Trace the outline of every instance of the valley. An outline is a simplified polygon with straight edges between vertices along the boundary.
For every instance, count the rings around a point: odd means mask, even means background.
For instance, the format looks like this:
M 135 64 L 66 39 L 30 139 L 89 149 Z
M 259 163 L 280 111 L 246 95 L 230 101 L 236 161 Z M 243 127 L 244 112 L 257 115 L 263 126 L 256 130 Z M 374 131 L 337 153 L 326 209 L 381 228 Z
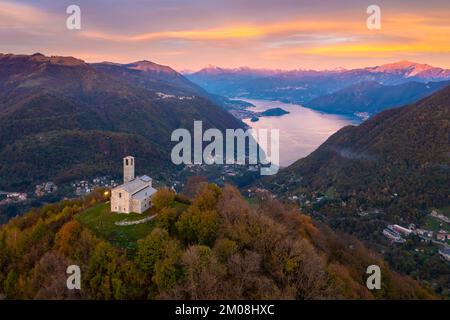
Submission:
M 200 183 L 210 182 L 239 198 L 241 191 L 250 207 L 276 199 L 272 212 L 294 210 L 329 237 L 342 232 L 356 237 L 387 262 L 394 270 L 420 280 L 420 284 L 443 297 L 450 297 L 447 253 L 449 189 L 448 133 L 450 129 L 448 72 L 434 68 L 430 78 L 424 74 L 410 78 L 408 73 L 389 72 L 403 64 L 380 68 L 324 72 L 300 71 L 285 73 L 246 70 L 218 71 L 221 75 L 201 72 L 187 78 L 170 68 L 146 61 L 125 64 L 89 63 L 70 57 L 47 57 L 41 54 L 31 55 L 0 55 L 0 172 L 0 187 L 8 192 L 1 195 L 0 222 L 9 225 L 8 220 L 29 210 L 28 216 L 61 200 L 54 207 L 65 206 L 66 201 L 84 201 L 97 194 L 95 201 L 72 207 L 77 216 L 60 214 L 69 220 L 129 255 L 135 254 L 140 242 L 152 233 L 159 220 L 119 228 L 115 223 L 122 218 L 110 214 L 104 199 L 98 199 L 98 190 L 115 186 L 120 179 L 120 159 L 132 152 L 139 161 L 141 170 L 150 174 L 160 188 L 168 187 L 181 195 L 192 179 Z M 281 172 L 268 178 L 260 177 L 260 165 L 210 165 L 204 164 L 177 166 L 170 161 L 170 150 L 176 142 L 170 141 L 171 131 L 180 128 L 193 129 L 195 121 L 202 121 L 205 129 L 279 129 Z M 193 237 L 191 231 L 173 233 L 175 238 L 181 235 L 185 245 L 194 242 L 204 246 L 203 241 Z M 173 203 L 182 218 L 189 214 L 186 204 Z M 353 297 L 371 297 L 354 283 Z M 60 219 L 45 210 L 44 219 Z M 161 287 L 160 293 L 152 292 L 154 296 L 171 294 Z M 274 94 L 273 81 L 282 86 Z M 129 216 L 128 220 L 141 220 L 139 216 Z M 239 190 L 229 189 L 229 185 L 237 186 Z M 418 290 L 419 297 L 428 295 Z M 245 209 L 244 202 L 235 200 Z M 174 231 L 174 226 L 162 225 Z
M 345 127 L 335 133 L 313 153 L 282 170 L 277 176 L 266 179 L 261 185 L 288 201 L 299 204 L 305 212 L 337 229 L 353 234 L 379 252 L 401 271 L 425 278 L 434 283 L 435 290 L 448 297 L 449 263 L 439 250 L 447 247 L 448 225 L 442 212 L 446 212 L 449 203 L 450 170 L 449 143 L 450 121 L 450 85 L 436 93 L 413 104 L 381 112 L 358 126 Z M 409 229 L 415 236 L 402 239 L 401 233 L 385 231 L 394 223 Z
M 254 112 L 263 112 L 272 108 L 278 107 L 290 113 L 279 116 L 271 117 L 264 116 L 259 118 L 259 121 L 254 122 L 247 118 L 243 120 L 248 126 L 254 129 L 280 129 L 280 165 L 283 167 L 290 165 L 296 161 L 308 155 L 312 152 L 330 136 L 343 127 L 349 125 L 356 125 L 360 121 L 355 117 L 352 118 L 343 116 L 318 112 L 300 105 L 284 103 L 277 101 L 260 100 L 252 99 L 241 99 L 255 106 L 250 108 Z M 270 153 L 271 150 L 265 150 Z
M 439 305 L 447 315 L 450 289 L 450 4 L 449 0 L 419 1 L 348 1 L 301 0 L 273 1 L 243 0 L 98 1 L 0 0 L 0 306 L 11 306 L 13 315 L 19 316 L 22 310 L 45 314 L 49 303 L 36 302 L 31 308 L 18 308 L 15 300 L 82 300 L 67 304 L 94 304 L 92 300 L 119 300 L 98 311 L 103 318 L 107 309 L 116 316 L 129 317 L 133 311 L 158 319 L 179 318 L 184 316 L 288 319 L 311 310 L 316 317 L 326 310 L 335 317 L 353 314 L 362 319 L 373 308 L 381 317 L 410 318 L 417 310 L 438 311 L 438 304 L 423 306 L 417 300 L 447 300 Z M 414 300 L 409 304 L 390 300 Z M 383 306 L 390 305 L 399 316 Z

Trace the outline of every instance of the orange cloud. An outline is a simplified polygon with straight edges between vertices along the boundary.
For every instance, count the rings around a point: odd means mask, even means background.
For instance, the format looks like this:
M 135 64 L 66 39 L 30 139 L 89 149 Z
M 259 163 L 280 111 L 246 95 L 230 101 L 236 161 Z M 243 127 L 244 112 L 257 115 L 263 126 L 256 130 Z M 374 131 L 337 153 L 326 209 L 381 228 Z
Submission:
M 178 31 L 170 31 L 146 33 L 136 35 L 128 36 L 112 34 L 100 32 L 82 32 L 83 37 L 121 42 L 139 42 L 157 40 L 177 39 L 192 40 L 213 40 L 236 39 L 261 37 L 262 33 L 256 28 L 246 27 L 229 27 L 229 28 L 206 30 Z
M 345 30 L 342 34 L 343 36 L 358 35 L 355 41 L 341 41 L 333 44 L 316 42 L 308 45 L 297 46 L 293 46 L 271 50 L 266 53 L 268 57 L 285 57 L 303 54 L 333 57 L 363 57 L 367 58 L 380 57 L 384 58 L 404 55 L 425 54 L 435 54 L 450 53 L 450 26 L 447 20 L 409 14 L 407 15 L 397 15 L 385 20 L 380 31 L 371 31 L 367 29 L 356 28 Z
M 209 63 L 234 67 L 244 65 L 256 67 L 293 68 L 312 62 L 320 66 L 347 66 L 357 63 L 373 62 L 372 58 L 401 59 L 413 55 L 429 63 L 449 64 L 450 40 L 449 8 L 420 10 L 416 8 L 403 10 L 386 7 L 382 12 L 382 30 L 371 31 L 366 28 L 365 12 L 350 8 L 336 12 L 292 17 L 291 13 L 270 22 L 257 22 L 259 11 L 255 9 L 255 19 L 246 20 L 241 16 L 228 17 L 229 12 L 215 12 L 203 20 L 210 27 L 198 27 L 194 18 L 190 27 L 188 19 L 179 19 L 175 15 L 160 25 L 161 31 L 140 32 L 147 21 L 137 21 L 138 29 L 126 19 L 113 24 L 104 21 L 86 20 L 81 31 L 71 32 L 65 29 L 66 14 L 63 10 L 58 14 L 45 10 L 45 6 L 18 4 L 7 1 L 0 1 L 0 31 L 2 38 L 2 50 L 31 53 L 37 51 L 52 54 L 62 54 L 80 56 L 90 61 L 97 60 L 129 61 L 140 59 L 150 59 L 182 68 L 198 68 Z M 120 29 L 126 23 L 127 34 Z
M 300 33 L 317 33 L 327 31 L 334 31 L 355 30 L 360 29 L 362 25 L 358 23 L 335 21 L 308 21 L 299 18 L 298 20 L 264 25 L 244 25 L 246 24 L 228 26 L 220 28 L 214 28 L 202 30 L 193 30 L 171 31 L 142 33 L 135 35 L 123 35 L 101 32 L 95 32 L 87 31 L 82 33 L 82 37 L 121 42 L 137 42 L 172 39 L 189 40 L 202 40 L 207 41 L 211 40 L 246 39 L 256 39 L 265 37 L 285 35 Z
M 403 54 L 434 53 L 450 53 L 450 44 L 441 43 L 435 44 L 427 43 L 397 44 L 370 43 L 366 44 L 354 45 L 349 44 L 325 47 L 311 48 L 304 50 L 303 53 L 325 56 L 341 57 L 344 56 L 350 57 L 354 56 L 361 57 L 390 57 Z

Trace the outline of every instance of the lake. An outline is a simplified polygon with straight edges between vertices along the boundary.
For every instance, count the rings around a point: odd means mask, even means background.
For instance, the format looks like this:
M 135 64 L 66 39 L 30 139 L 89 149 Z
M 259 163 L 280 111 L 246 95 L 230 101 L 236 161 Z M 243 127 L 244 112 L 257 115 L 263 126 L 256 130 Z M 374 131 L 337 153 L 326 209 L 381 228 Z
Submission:
M 340 115 L 326 114 L 294 104 L 290 104 L 274 101 L 247 99 L 239 99 L 253 104 L 256 108 L 249 108 L 249 110 L 261 112 L 271 108 L 279 107 L 291 113 L 282 116 L 262 117 L 256 122 L 251 122 L 249 118 L 242 121 L 254 129 L 279 129 L 280 141 L 280 166 L 287 166 L 299 159 L 308 155 L 324 142 L 330 136 L 344 126 L 354 124 L 359 124 L 360 120 L 345 117 Z

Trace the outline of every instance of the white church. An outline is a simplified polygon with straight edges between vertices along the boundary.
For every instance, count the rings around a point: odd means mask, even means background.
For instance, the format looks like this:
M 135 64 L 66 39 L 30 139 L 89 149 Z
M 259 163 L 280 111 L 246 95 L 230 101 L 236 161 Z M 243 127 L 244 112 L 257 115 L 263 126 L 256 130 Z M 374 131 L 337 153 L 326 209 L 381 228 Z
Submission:
M 111 191 L 111 211 L 119 213 L 128 213 L 133 212 L 138 213 L 142 213 L 151 207 L 151 197 L 158 191 L 152 187 L 152 179 L 145 175 L 135 178 L 135 160 L 133 156 L 128 156 L 123 159 L 124 183 L 118 186 Z

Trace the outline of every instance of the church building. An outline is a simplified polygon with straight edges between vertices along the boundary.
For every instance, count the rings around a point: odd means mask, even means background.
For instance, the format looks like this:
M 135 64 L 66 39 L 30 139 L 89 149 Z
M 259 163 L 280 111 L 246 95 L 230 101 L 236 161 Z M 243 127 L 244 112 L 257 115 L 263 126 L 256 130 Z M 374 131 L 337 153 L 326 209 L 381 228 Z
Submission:
M 124 183 L 118 186 L 111 191 L 111 211 L 119 213 L 128 213 L 133 212 L 138 213 L 142 213 L 151 207 L 151 197 L 158 191 L 152 187 L 152 179 L 145 175 L 135 178 L 135 159 L 131 156 L 123 158 Z

